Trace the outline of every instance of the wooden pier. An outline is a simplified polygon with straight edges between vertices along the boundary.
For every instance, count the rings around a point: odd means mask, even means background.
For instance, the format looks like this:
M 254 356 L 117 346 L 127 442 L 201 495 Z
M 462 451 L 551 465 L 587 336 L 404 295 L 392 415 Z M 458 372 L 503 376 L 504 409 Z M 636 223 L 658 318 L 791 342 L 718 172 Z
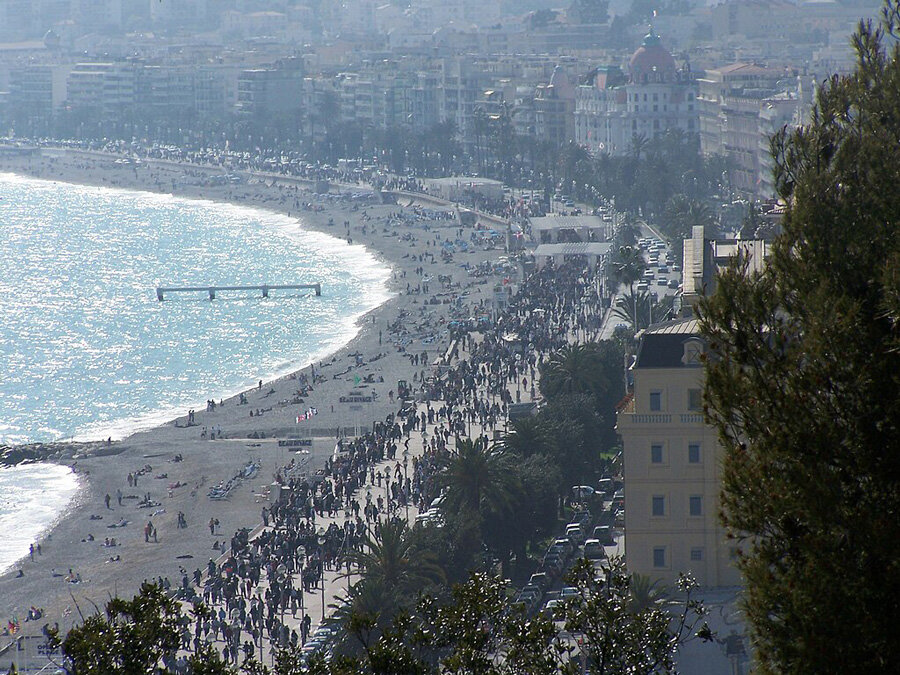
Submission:
M 270 290 L 285 290 L 308 289 L 314 290 L 316 296 L 321 296 L 321 283 L 315 283 L 313 284 L 275 284 L 224 286 L 169 287 L 156 287 L 156 295 L 159 302 L 163 301 L 165 293 L 184 292 L 204 292 L 208 293 L 209 299 L 214 301 L 217 292 L 224 291 L 237 291 L 256 290 L 261 291 L 263 298 L 268 298 Z

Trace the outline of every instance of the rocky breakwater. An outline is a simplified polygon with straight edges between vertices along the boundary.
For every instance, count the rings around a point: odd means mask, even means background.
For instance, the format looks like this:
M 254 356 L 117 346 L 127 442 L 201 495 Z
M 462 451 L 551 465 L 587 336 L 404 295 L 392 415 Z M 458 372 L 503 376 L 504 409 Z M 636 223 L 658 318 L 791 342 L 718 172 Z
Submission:
M 61 442 L 36 443 L 17 445 L 0 445 L 0 466 L 13 466 L 44 461 L 51 461 L 64 463 L 90 457 L 114 455 L 118 454 L 125 450 L 125 446 L 120 443 L 111 443 L 104 441 L 84 442 L 59 441 Z

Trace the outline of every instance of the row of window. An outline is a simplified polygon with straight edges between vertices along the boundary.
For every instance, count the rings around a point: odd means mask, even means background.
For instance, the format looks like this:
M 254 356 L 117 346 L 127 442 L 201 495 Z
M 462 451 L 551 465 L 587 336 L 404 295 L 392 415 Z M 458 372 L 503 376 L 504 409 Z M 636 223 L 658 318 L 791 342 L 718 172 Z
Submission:
M 701 464 L 701 444 L 697 442 L 690 442 L 687 447 L 687 462 L 690 464 Z M 663 464 L 665 459 L 664 456 L 664 446 L 660 443 L 655 443 L 650 445 L 650 458 L 651 464 Z
M 665 569 L 669 566 L 667 560 L 667 547 L 653 547 L 653 567 Z M 701 562 L 704 558 L 704 549 L 701 547 L 695 547 L 690 549 L 690 560 L 693 562 Z
M 690 118 L 687 122 L 687 126 L 688 130 L 694 130 L 694 120 Z M 653 129 L 661 129 L 660 120 L 656 119 L 653 122 Z M 632 129 L 635 130 L 638 128 L 638 120 L 632 120 Z M 677 128 L 678 124 L 671 122 L 665 126 L 667 128 Z M 643 122 L 641 126 L 644 126 Z
M 659 108 L 658 104 L 652 104 L 652 112 L 659 112 Z M 634 112 L 639 112 L 642 110 L 640 105 L 636 104 L 634 107 Z M 693 104 L 688 104 L 687 111 L 692 112 L 694 108 Z M 667 104 L 663 104 L 662 111 L 664 112 L 668 112 L 668 108 Z M 643 109 L 645 112 L 649 111 L 649 106 L 647 106 Z
M 632 100 L 636 102 L 640 100 L 640 94 L 634 93 L 632 96 Z M 694 99 L 694 94 L 691 92 L 687 92 L 687 100 L 690 101 Z M 659 100 L 658 93 L 652 93 L 652 100 L 655 102 Z M 662 99 L 667 101 L 668 97 L 668 93 L 663 91 Z M 643 92 L 643 101 L 646 102 L 648 101 L 648 94 Z
M 655 568 L 666 569 L 670 567 L 668 547 L 662 546 L 652 548 L 653 566 Z M 705 552 L 703 547 L 692 547 L 689 553 L 690 561 L 695 562 L 701 562 L 704 560 Z M 737 548 L 729 548 L 729 557 L 732 561 L 738 557 Z
M 653 495 L 651 499 L 651 515 L 654 517 L 665 517 L 667 514 L 667 498 L 663 495 Z M 703 516 L 703 495 L 690 495 L 688 501 L 688 515 L 691 517 L 699 517 Z
M 702 392 L 700 388 L 689 388 L 687 391 L 687 403 L 686 407 L 688 411 L 696 411 L 698 412 L 702 410 Z M 649 393 L 649 407 L 650 411 L 663 411 L 662 399 L 663 392 L 659 390 L 654 390 Z

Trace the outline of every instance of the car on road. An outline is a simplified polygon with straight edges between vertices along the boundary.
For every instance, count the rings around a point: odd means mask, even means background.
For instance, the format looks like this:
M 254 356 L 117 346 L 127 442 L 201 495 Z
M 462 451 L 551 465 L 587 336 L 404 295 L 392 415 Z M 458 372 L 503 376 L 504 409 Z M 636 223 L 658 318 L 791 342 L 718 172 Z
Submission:
M 559 598 L 562 602 L 570 598 L 578 597 L 580 594 L 578 587 L 565 586 L 560 591 Z
M 566 526 L 566 536 L 571 540 L 577 544 L 581 544 L 585 538 L 583 529 L 580 523 L 571 523 Z
M 550 586 L 551 580 L 546 573 L 536 573 L 532 574 L 529 580 L 529 585 L 533 584 L 545 590 Z
M 671 279 L 670 279 L 668 283 L 668 287 L 671 289 L 677 289 L 680 285 L 678 280 L 673 278 Z
M 547 552 L 542 560 L 542 564 L 545 569 L 555 574 L 561 571 L 565 561 L 563 556 L 559 551 Z
M 584 557 L 590 560 L 597 559 L 605 557 L 605 549 L 599 539 L 590 538 L 586 540 L 584 544 Z
M 540 613 L 547 618 L 552 619 L 560 613 L 562 609 L 562 602 L 558 599 L 551 599 L 546 604 Z
M 551 550 L 556 549 L 562 550 L 566 556 L 570 555 L 574 550 L 576 545 L 572 538 L 567 535 L 566 537 L 559 537 L 554 540 L 550 547 Z
M 656 281 L 656 284 L 659 286 L 667 287 L 668 283 L 666 279 L 665 278 L 661 278 Z
M 597 525 L 592 532 L 592 537 L 597 540 L 603 545 L 614 545 L 615 543 L 613 536 L 612 529 L 609 525 Z
M 660 266 L 657 271 L 660 274 L 668 274 L 669 270 L 667 266 Z

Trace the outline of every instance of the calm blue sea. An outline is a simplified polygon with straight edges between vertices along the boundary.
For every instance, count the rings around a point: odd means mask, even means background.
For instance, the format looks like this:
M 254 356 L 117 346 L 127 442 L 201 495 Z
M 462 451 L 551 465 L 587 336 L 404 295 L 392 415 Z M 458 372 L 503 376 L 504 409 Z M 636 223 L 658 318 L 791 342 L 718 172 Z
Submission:
M 135 429 L 157 423 L 263 379 L 300 367 L 346 343 L 356 333 L 356 318 L 386 300 L 389 270 L 362 247 L 322 234 L 303 230 L 297 219 L 261 210 L 148 193 L 71 185 L 0 174 L 0 443 L 120 437 Z M 267 300 L 254 291 L 222 293 L 211 303 L 205 293 L 169 295 L 161 304 L 155 297 L 155 286 L 322 282 L 324 295 L 318 298 L 308 291 L 272 291 Z
M 294 370 L 344 345 L 356 332 L 356 318 L 386 300 L 389 270 L 364 248 L 323 234 L 303 230 L 298 219 L 250 208 L 125 190 L 79 186 L 0 174 L 0 444 L 69 439 L 121 438 L 132 431 L 158 423 L 265 379 Z M 253 292 L 222 293 L 211 303 L 203 293 L 173 295 L 158 303 L 155 286 L 263 284 L 322 282 L 322 298 L 305 291 L 272 291 L 268 300 Z M 12 474 L 0 473 L 0 495 L 11 479 Z

